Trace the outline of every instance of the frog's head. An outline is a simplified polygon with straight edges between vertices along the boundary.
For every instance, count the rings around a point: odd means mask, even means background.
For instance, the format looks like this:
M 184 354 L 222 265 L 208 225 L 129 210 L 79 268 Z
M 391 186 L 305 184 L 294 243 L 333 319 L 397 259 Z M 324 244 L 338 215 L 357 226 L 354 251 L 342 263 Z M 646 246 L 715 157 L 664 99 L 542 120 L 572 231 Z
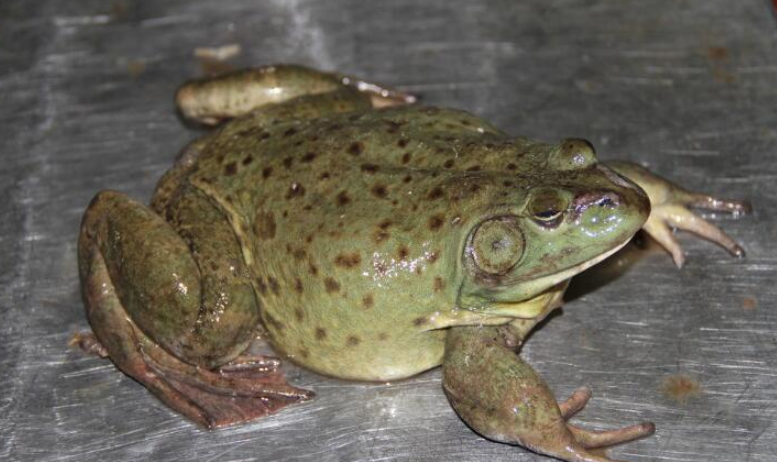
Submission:
M 462 243 L 461 284 L 457 303 L 460 308 L 509 317 L 531 317 L 535 315 L 528 307 L 538 305 L 526 302 L 540 296 L 544 296 L 576 274 L 603 260 L 627 243 L 647 219 L 650 209 L 648 198 L 638 186 L 598 162 L 590 143 L 580 140 L 566 140 L 536 161 L 533 171 L 513 178 L 516 187 L 494 191 L 477 211 L 478 220 L 470 220 L 471 226 Z

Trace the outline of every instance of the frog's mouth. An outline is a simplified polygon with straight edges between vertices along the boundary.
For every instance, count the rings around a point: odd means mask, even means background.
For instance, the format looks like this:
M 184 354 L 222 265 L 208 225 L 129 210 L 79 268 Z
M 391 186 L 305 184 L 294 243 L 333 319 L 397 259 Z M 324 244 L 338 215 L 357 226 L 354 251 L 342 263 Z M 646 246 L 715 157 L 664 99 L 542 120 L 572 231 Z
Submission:
M 542 302 L 548 303 L 554 298 L 553 294 L 558 292 L 562 294 L 572 277 L 601 262 L 622 249 L 632 239 L 630 238 L 607 251 L 578 265 L 573 266 L 554 273 L 543 276 L 533 280 L 531 284 L 538 288 L 542 291 L 536 296 L 526 299 L 516 301 L 504 300 L 496 300 L 486 303 L 485 311 L 495 316 L 506 316 L 518 318 L 532 318 L 542 312 Z M 539 312 L 535 313 L 530 307 L 535 307 Z

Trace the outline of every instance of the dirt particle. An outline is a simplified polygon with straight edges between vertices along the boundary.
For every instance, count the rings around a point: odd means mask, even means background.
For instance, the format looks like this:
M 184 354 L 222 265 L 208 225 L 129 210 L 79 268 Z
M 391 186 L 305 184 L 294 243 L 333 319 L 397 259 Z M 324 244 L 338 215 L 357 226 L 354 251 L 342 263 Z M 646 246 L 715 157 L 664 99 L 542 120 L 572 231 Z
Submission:
M 718 46 L 710 46 L 707 51 L 709 57 L 711 60 L 720 61 L 727 60 L 729 57 L 729 52 L 726 47 Z
M 290 199 L 304 196 L 305 192 L 305 188 L 300 184 L 295 182 L 290 185 L 289 189 L 286 194 L 285 198 Z
M 677 402 L 678 404 L 683 405 L 690 399 L 696 398 L 701 396 L 702 388 L 699 382 L 686 374 L 677 374 L 665 378 L 662 383 L 661 388 L 662 392 L 669 398 Z
M 334 279 L 330 277 L 326 277 L 324 281 L 324 284 L 327 292 L 331 294 L 339 291 L 341 286 L 339 282 L 338 282 Z
M 742 308 L 746 311 L 752 311 L 756 309 L 757 307 L 757 299 L 753 297 L 744 297 L 742 301 Z
M 363 143 L 359 142 L 354 142 L 348 147 L 347 151 L 350 155 L 357 156 L 361 155 L 364 149 L 364 147 Z
M 442 291 L 445 287 L 445 283 L 443 279 L 438 276 L 434 278 L 434 285 L 433 283 L 434 292 L 438 292 Z
M 357 253 L 340 253 L 335 259 L 335 265 L 345 268 L 353 268 L 358 266 L 361 262 L 361 256 Z
M 372 294 L 365 294 L 362 299 L 362 303 L 363 307 L 368 309 L 373 307 L 374 305 L 374 298 Z
M 429 219 L 429 229 L 433 231 L 437 231 L 443 226 L 444 222 L 444 216 L 441 214 L 436 214 Z
M 352 335 L 347 337 L 347 341 L 346 342 L 348 346 L 353 347 L 357 346 L 361 342 L 360 338 L 354 335 Z

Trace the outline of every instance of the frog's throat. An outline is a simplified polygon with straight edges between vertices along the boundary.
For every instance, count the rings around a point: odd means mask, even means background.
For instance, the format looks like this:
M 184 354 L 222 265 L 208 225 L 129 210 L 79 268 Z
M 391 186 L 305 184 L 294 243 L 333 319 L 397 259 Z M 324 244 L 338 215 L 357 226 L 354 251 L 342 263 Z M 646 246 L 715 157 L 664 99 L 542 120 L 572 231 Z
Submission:
M 433 330 L 456 326 L 477 325 L 499 325 L 508 323 L 516 319 L 534 319 L 542 317 L 562 304 L 563 295 L 572 277 L 609 257 L 628 243 L 631 239 L 627 239 L 622 243 L 590 260 L 581 264 L 541 278 L 537 280 L 538 286 L 550 287 L 537 295 L 529 299 L 515 302 L 493 301 L 488 303 L 480 310 L 474 311 L 457 307 L 447 312 L 436 312 L 428 316 L 422 324 L 422 331 Z

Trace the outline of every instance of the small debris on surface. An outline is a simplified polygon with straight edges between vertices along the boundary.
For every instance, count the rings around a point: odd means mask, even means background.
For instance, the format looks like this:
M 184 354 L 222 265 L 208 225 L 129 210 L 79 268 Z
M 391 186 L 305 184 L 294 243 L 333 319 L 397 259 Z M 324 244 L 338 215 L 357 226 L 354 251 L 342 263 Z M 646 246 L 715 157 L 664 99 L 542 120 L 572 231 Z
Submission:
M 699 397 L 702 393 L 702 389 L 701 385 L 698 381 L 686 374 L 677 374 L 664 378 L 661 388 L 664 394 L 681 405 L 684 405 L 688 400 Z

